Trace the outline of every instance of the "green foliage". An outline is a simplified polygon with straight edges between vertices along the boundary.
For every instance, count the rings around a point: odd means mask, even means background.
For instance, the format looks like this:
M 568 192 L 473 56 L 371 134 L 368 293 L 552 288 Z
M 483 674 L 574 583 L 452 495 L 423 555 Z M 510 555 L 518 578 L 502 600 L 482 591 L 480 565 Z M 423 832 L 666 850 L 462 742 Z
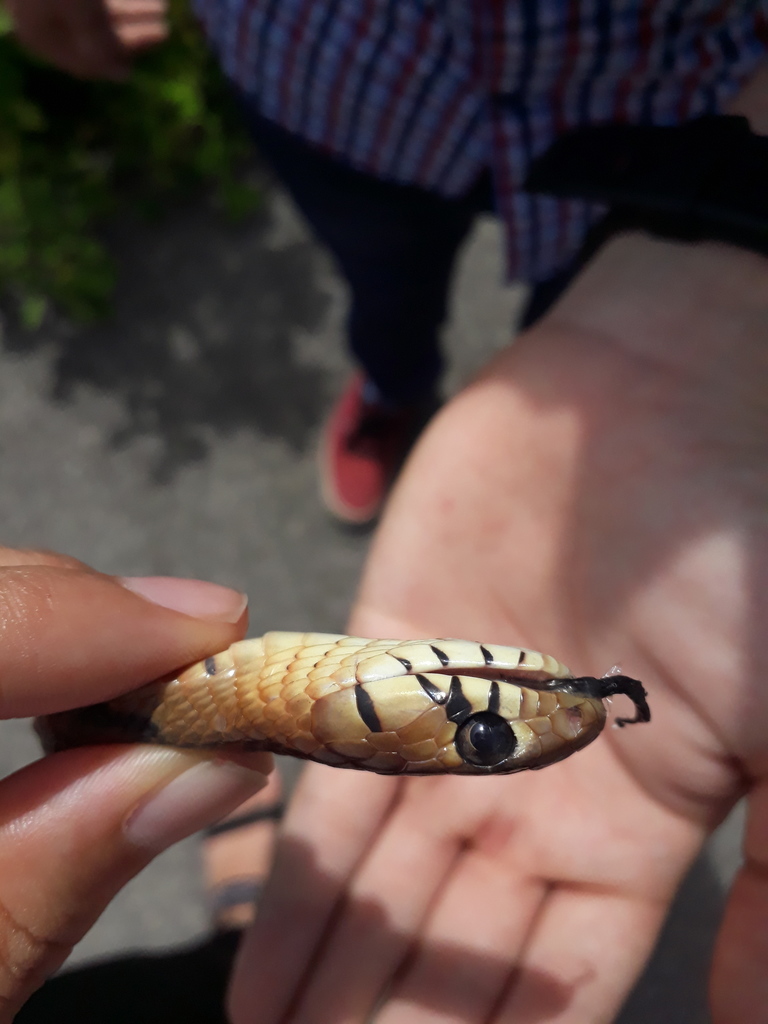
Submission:
M 98 235 L 106 217 L 127 206 L 152 214 L 210 184 L 222 209 L 231 216 L 241 216 L 257 205 L 257 195 L 238 176 L 249 146 L 220 76 L 183 1 L 171 0 L 172 28 L 170 40 L 137 60 L 134 72 L 126 84 L 83 82 L 53 70 L 22 52 L 11 35 L 8 17 L 0 8 L 0 291 L 16 300 L 22 322 L 29 328 L 39 326 L 51 301 L 71 316 L 84 322 L 107 312 L 115 278 L 114 267 Z

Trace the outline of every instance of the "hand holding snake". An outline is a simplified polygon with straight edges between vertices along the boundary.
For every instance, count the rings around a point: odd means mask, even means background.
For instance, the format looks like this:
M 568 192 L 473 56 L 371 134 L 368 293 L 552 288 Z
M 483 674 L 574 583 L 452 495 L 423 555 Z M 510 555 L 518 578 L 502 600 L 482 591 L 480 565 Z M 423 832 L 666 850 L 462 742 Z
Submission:
M 0 781 L 0 1023 L 9 1024 L 21 1004 L 63 961 L 119 889 L 165 847 L 217 820 L 264 785 L 272 760 L 262 752 L 238 759 L 240 764 L 219 762 L 211 753 L 121 745 L 70 750 L 40 759 Z M 0 649 L 2 653 L 1 718 L 11 718 L 57 712 L 75 703 L 88 704 L 114 696 L 241 637 L 245 625 L 244 596 L 225 588 L 195 581 L 159 579 L 121 581 L 98 573 L 71 559 L 48 552 L 0 550 Z

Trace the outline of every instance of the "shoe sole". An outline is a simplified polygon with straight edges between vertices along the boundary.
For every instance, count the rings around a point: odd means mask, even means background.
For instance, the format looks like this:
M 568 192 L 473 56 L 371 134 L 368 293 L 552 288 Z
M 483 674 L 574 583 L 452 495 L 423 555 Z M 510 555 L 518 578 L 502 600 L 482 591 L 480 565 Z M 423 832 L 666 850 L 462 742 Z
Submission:
M 319 480 L 319 487 L 321 500 L 327 512 L 338 522 L 344 525 L 356 527 L 372 526 L 378 518 L 382 510 L 384 501 L 368 509 L 356 510 L 340 501 L 331 482 L 332 475 L 329 471 L 330 459 L 330 444 L 329 433 L 325 428 L 321 434 L 316 460 Z

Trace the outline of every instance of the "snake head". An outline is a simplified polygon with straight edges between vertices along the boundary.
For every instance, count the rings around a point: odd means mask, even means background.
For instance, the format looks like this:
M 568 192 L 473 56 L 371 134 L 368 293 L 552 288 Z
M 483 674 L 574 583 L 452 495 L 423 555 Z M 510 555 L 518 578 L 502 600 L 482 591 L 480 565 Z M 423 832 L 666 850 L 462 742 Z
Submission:
M 354 667 L 354 683 L 322 696 L 312 710 L 313 736 L 323 744 L 308 756 L 332 765 L 361 767 L 383 773 L 402 774 L 446 773 L 468 775 L 505 774 L 548 766 L 583 748 L 598 736 L 606 721 L 604 698 L 626 692 L 638 706 L 636 721 L 648 721 L 649 713 L 642 684 L 625 676 L 575 677 L 556 660 L 533 651 L 452 640 L 434 640 L 417 642 L 378 642 L 389 645 L 385 651 L 364 651 Z

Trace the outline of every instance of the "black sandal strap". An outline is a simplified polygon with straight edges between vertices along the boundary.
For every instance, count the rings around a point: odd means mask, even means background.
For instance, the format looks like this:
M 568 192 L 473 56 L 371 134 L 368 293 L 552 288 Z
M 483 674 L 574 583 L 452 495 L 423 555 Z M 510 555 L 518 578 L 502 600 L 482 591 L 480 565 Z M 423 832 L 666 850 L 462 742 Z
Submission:
M 257 902 L 263 890 L 263 881 L 253 878 L 244 877 L 227 882 L 211 891 L 209 895 L 209 904 L 211 913 L 215 916 L 233 908 L 246 904 L 251 905 Z
M 263 821 L 270 820 L 278 821 L 282 818 L 284 811 L 284 804 L 276 804 L 266 808 L 259 808 L 236 817 L 223 820 L 208 827 L 203 832 L 204 838 L 209 838 L 243 827 Z

